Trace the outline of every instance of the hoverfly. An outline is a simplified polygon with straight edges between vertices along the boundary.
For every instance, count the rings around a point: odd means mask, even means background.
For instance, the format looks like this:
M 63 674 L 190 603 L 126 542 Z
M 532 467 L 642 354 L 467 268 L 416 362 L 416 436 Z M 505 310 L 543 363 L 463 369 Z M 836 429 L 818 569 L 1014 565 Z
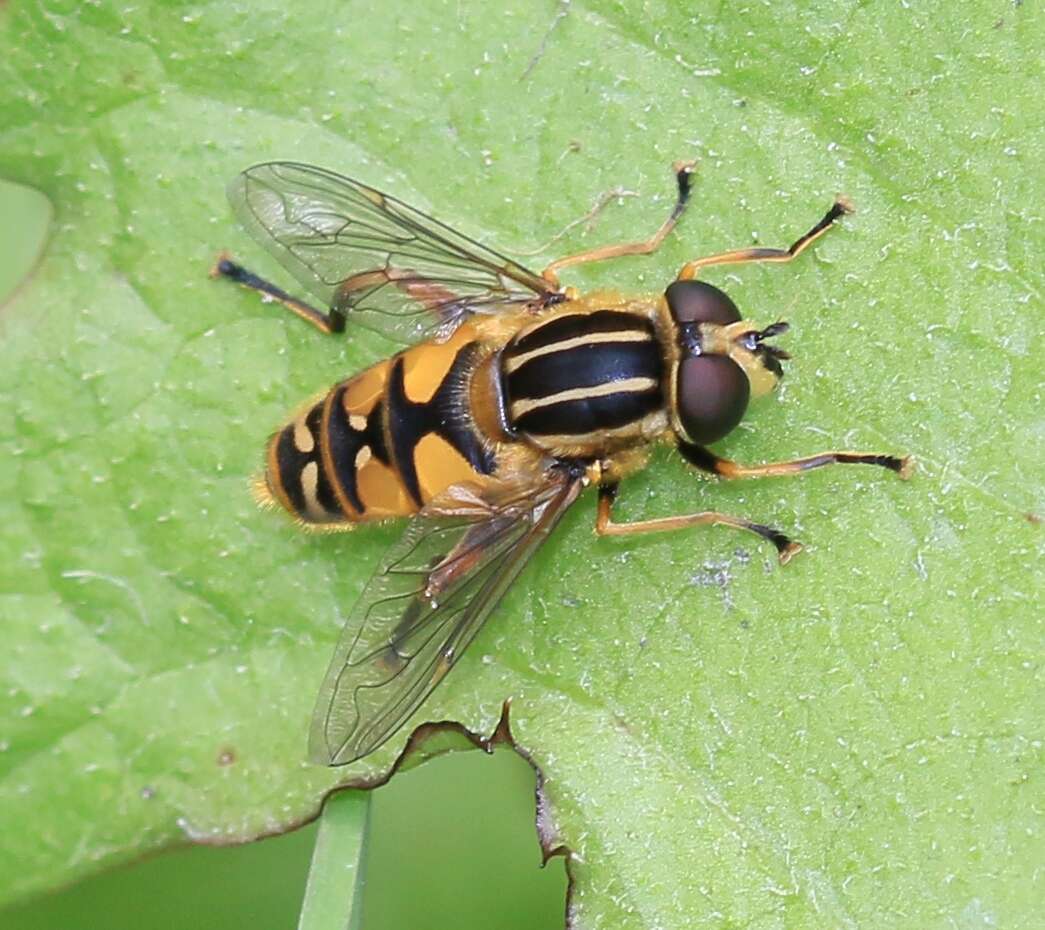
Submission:
M 842 199 L 787 249 L 743 248 L 689 261 L 661 296 L 635 297 L 607 290 L 584 294 L 560 284 L 559 272 L 573 265 L 653 252 L 681 218 L 690 195 L 691 164 L 676 164 L 677 197 L 673 210 L 654 235 L 644 242 L 606 246 L 559 259 L 537 274 L 398 200 L 357 181 L 305 163 L 273 162 L 249 168 L 230 183 L 229 200 L 244 226 L 327 310 L 291 296 L 223 255 L 213 272 L 277 301 L 327 334 L 343 331 L 349 318 L 408 346 L 336 385 L 293 417 L 270 440 L 257 494 L 262 502 L 283 507 L 308 529 L 346 530 L 362 522 L 411 517 L 402 539 L 386 553 L 351 613 L 319 693 L 310 734 L 310 756 L 330 766 L 359 760 L 387 740 L 445 677 L 523 567 L 588 484 L 598 487 L 596 533 L 620 536 L 716 523 L 749 531 L 771 542 L 784 563 L 801 547 L 784 533 L 762 524 L 710 510 L 625 524 L 612 521 L 612 507 L 620 480 L 646 465 L 652 443 L 670 442 L 694 467 L 725 479 L 793 475 L 833 463 L 870 464 L 908 476 L 909 458 L 880 453 L 827 452 L 791 461 L 745 467 L 707 449 L 738 425 L 751 399 L 773 391 L 788 355 L 770 342 L 788 328 L 782 321 L 763 327 L 745 319 L 725 292 L 696 278 L 704 268 L 753 262 L 790 262 L 850 210 Z

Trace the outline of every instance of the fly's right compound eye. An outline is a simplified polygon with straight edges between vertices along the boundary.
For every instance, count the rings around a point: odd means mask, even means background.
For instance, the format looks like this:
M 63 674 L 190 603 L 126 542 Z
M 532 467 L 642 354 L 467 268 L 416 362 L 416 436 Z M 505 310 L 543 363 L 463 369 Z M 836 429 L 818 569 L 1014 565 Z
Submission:
M 745 413 L 750 397 L 751 389 L 748 377 L 738 364 L 726 355 L 706 355 L 686 358 L 679 364 L 677 378 L 677 412 L 679 421 L 689 441 L 702 446 L 720 440 L 737 426 Z
M 702 281 L 686 280 L 673 282 L 666 290 L 665 295 L 671 314 L 677 323 L 713 323 L 721 325 L 728 325 L 742 319 L 736 304 L 724 292 L 713 286 Z

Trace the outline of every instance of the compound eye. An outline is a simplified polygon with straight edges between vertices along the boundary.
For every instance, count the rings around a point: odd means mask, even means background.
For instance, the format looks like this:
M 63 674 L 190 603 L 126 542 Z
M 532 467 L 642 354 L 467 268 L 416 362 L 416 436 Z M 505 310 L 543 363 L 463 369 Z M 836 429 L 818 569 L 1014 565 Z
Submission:
M 679 420 L 689 441 L 701 445 L 710 444 L 725 436 L 738 425 L 747 408 L 751 391 L 749 379 L 740 366 L 726 355 L 707 355 L 686 358 L 679 365 L 677 379 L 677 399 Z
M 732 300 L 721 290 L 705 282 L 688 280 L 675 282 L 668 286 L 665 293 L 669 308 L 675 320 L 680 323 L 711 323 L 726 325 L 739 321 L 741 317 L 739 310 Z

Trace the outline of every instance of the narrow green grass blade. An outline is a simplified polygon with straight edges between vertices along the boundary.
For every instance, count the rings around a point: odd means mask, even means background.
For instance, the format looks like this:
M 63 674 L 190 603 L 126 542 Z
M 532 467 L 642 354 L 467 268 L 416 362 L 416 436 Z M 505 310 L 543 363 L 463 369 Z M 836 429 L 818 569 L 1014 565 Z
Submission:
M 298 926 L 299 930 L 354 930 L 359 927 L 362 911 L 362 888 L 364 876 L 370 805 L 370 793 L 361 791 L 340 791 L 328 797 L 322 812 Z

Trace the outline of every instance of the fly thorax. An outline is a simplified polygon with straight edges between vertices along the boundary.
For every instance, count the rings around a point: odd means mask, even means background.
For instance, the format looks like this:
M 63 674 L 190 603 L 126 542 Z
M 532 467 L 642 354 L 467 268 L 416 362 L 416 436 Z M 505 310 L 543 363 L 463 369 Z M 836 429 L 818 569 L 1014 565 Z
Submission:
M 501 377 L 507 417 L 512 430 L 529 436 L 543 446 L 599 445 L 604 439 L 641 433 L 644 419 L 662 409 L 663 360 L 653 323 L 644 315 L 624 310 L 600 309 L 592 311 L 560 314 L 528 326 L 508 343 L 501 355 Z

